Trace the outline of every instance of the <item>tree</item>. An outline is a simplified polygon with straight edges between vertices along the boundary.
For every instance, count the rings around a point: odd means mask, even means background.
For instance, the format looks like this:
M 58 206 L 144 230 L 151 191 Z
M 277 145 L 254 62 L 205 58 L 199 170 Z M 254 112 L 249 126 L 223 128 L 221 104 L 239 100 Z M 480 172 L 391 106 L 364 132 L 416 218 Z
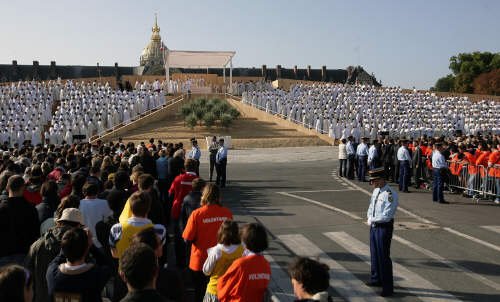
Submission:
M 470 53 L 461 53 L 450 58 L 449 67 L 453 74 L 440 79 L 436 82 L 435 89 L 438 91 L 447 91 L 467 93 L 474 93 L 474 81 L 479 75 L 491 72 L 493 70 L 500 68 L 500 53 L 482 52 L 477 51 Z M 451 82 L 453 78 L 453 84 Z
M 480 75 L 475 79 L 473 84 L 474 92 L 479 94 L 500 95 L 500 67 L 488 73 L 484 73 Z
M 451 74 L 450 74 L 445 77 L 438 79 L 433 90 L 443 92 L 449 92 L 454 91 L 454 85 L 455 77 Z
M 181 106 L 179 113 L 184 117 L 185 125 L 193 129 L 198 122 L 200 126 L 204 124 L 208 128 L 212 127 L 218 120 L 223 127 L 229 127 L 235 119 L 236 119 L 240 116 L 240 112 L 235 108 L 229 105 L 227 101 L 219 99 L 208 99 L 200 98 Z

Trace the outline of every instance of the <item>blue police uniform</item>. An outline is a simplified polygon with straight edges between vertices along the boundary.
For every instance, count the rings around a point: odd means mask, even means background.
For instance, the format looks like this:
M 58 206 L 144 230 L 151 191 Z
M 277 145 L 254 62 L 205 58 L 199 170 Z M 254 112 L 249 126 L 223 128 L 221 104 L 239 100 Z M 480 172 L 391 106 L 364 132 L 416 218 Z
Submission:
M 403 146 L 402 146 L 398 149 L 397 153 L 397 157 L 399 162 L 400 169 L 399 167 L 399 191 L 401 191 L 408 192 L 408 188 L 410 181 L 410 173 L 411 157 L 409 152 L 407 148 Z
M 367 145 L 363 142 L 357 146 L 356 154 L 358 158 L 358 180 L 361 181 L 366 181 L 365 178 L 366 173 L 367 169 L 367 165 L 368 149 Z
M 382 285 L 382 295 L 392 295 L 393 291 L 393 277 L 392 262 L 390 256 L 390 249 L 393 230 L 395 213 L 398 206 L 398 194 L 387 184 L 380 188 L 375 188 L 372 194 L 369 208 L 367 212 L 367 218 L 370 225 L 370 243 L 371 265 L 371 272 L 370 285 Z M 382 173 L 379 174 L 383 176 L 383 168 L 381 168 Z
M 447 163 L 443 155 L 439 151 L 435 150 L 432 154 L 433 179 L 433 202 L 445 203 L 444 199 L 443 188 L 443 179 L 442 175 L 443 169 L 447 169 Z

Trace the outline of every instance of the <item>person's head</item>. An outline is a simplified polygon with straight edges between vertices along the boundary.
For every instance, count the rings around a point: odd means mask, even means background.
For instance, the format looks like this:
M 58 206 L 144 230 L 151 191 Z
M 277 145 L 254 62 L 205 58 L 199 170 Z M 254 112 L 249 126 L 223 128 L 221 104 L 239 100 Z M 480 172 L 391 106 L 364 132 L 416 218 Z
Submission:
M 31 302 L 33 298 L 33 280 L 30 271 L 18 265 L 13 264 L 0 267 L 0 301 L 19 302 Z
M 150 210 L 151 203 L 151 199 L 150 195 L 146 192 L 136 192 L 130 196 L 129 201 L 132 214 L 136 217 L 141 217 L 146 218 Z
M 117 189 L 122 190 L 124 190 L 128 188 L 130 184 L 129 176 L 128 176 L 127 172 L 123 171 L 119 171 L 115 173 L 114 178 L 114 185 Z
M 268 244 L 267 233 L 265 229 L 261 224 L 255 223 L 251 223 L 244 225 L 241 231 L 241 240 L 244 244 L 247 249 L 254 253 L 260 253 L 264 251 L 264 250 L 268 248 Z
M 344 138 L 341 139 L 342 144 L 346 144 L 347 140 Z
M 303 257 L 299 257 L 290 264 L 288 271 L 291 278 L 295 296 L 300 299 L 304 299 L 309 298 L 319 292 L 326 291 L 329 286 L 329 269 L 327 265 L 311 259 Z
M 173 155 L 173 157 L 182 158 L 184 158 L 185 154 L 184 150 L 183 149 L 179 149 L 175 151 Z
M 218 186 L 212 183 L 208 183 L 210 184 L 206 184 L 203 190 L 201 200 L 201 204 L 202 206 L 216 204 L 221 205 L 220 196 L 220 190 Z
M 193 159 L 186 159 L 184 165 L 187 172 L 195 172 L 196 170 L 196 161 Z
M 96 166 L 92 166 L 90 169 L 90 175 L 97 177 L 99 177 L 100 173 L 100 167 Z
M 156 255 L 152 248 L 143 243 L 137 243 L 132 245 L 127 249 L 125 251 L 119 262 L 119 273 L 124 282 L 127 284 L 129 291 L 144 290 L 142 289 L 154 288 L 159 269 Z
M 58 187 L 56 182 L 52 180 L 46 180 L 42 185 L 40 191 L 41 196 L 46 198 L 50 200 L 52 202 L 58 202 L 59 198 L 58 197 Z M 57 206 L 55 203 L 53 206 Z
M 140 191 L 148 191 L 148 192 L 152 190 L 154 185 L 155 180 L 154 179 L 150 174 L 141 174 L 138 179 L 138 187 Z
M 21 176 L 17 175 L 10 176 L 7 182 L 7 190 L 10 198 L 11 197 L 19 197 L 23 196 L 23 193 L 25 188 L 25 184 L 24 180 Z
M 220 146 L 224 146 L 224 139 L 222 138 L 219 139 L 219 144 Z
M 89 249 L 89 237 L 86 230 L 79 228 L 72 228 L 64 233 L 61 243 L 61 250 L 68 262 L 73 264 L 78 263 L 84 261 Z
M 381 168 L 376 168 L 369 171 L 369 181 L 372 186 L 376 188 L 380 188 L 386 185 L 385 176 L 385 171 L 383 167 L 379 167 Z
M 158 235 L 153 227 L 150 227 L 145 229 L 134 235 L 133 239 L 133 243 L 143 243 L 147 245 L 153 249 L 155 253 L 156 257 L 160 258 L 163 254 L 163 245 L 161 239 Z
M 99 191 L 99 187 L 97 184 L 90 182 L 86 182 L 84 186 L 83 187 L 82 191 L 84 195 L 87 199 L 94 199 L 97 195 Z
M 195 192 L 201 192 L 204 188 L 206 184 L 205 180 L 204 180 L 201 178 L 197 178 L 192 181 L 192 191 Z
M 227 246 L 241 243 L 238 224 L 235 221 L 231 220 L 225 220 L 221 225 L 217 233 L 217 242 L 219 243 Z
M 143 173 L 143 171 L 136 171 L 132 173 L 130 177 L 130 181 L 135 185 L 136 184 L 138 184 L 139 176 L 141 176 Z
M 56 210 L 55 216 L 55 220 L 58 220 L 62 215 L 64 210 L 70 208 L 74 208 L 78 209 L 80 204 L 80 200 L 79 196 L 71 194 L 63 198 L 60 203 Z
M 197 147 L 198 145 L 197 139 L 196 141 L 195 139 L 191 141 L 193 147 Z

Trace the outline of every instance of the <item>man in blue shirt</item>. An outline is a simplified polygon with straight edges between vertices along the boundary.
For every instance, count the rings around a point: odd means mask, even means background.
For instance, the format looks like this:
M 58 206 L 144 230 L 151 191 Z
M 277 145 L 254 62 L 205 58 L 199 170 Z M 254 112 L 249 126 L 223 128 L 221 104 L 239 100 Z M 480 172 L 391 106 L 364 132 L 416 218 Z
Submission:
M 216 155 L 216 169 L 217 175 L 216 180 L 216 184 L 223 188 L 226 186 L 226 175 L 227 157 L 227 153 L 228 153 L 227 149 L 224 145 L 224 139 L 220 137 L 219 142 L 219 146 L 220 146 Z
M 398 206 L 398 195 L 386 182 L 384 168 L 380 167 L 369 171 L 369 176 L 370 183 L 374 188 L 370 201 L 370 205 L 367 212 L 367 223 L 370 227 L 370 243 L 371 265 L 371 278 L 366 284 L 370 286 L 378 286 L 382 287 L 381 296 L 385 297 L 393 295 L 393 277 L 392 262 L 390 256 L 390 248 L 393 232 L 395 212 Z
M 444 204 L 449 203 L 444 200 L 443 189 L 443 173 L 445 173 L 448 168 L 447 162 L 441 152 L 442 152 L 443 148 L 441 143 L 434 143 L 434 150 L 432 154 L 433 181 L 433 202 L 438 202 Z
M 195 171 L 198 176 L 200 175 L 199 173 L 199 169 L 201 153 L 197 140 L 193 138 L 191 141 L 192 145 L 192 149 L 188 152 L 187 157 L 189 159 L 193 159 L 196 163 L 196 167 Z
M 354 180 L 354 173 L 355 161 L 356 153 L 354 145 L 354 140 L 353 136 L 348 136 L 348 141 L 346 145 L 346 150 L 348 159 L 347 164 L 347 178 L 352 180 L 353 178 Z
M 368 147 L 367 144 L 368 138 L 364 137 L 362 139 L 362 143 L 358 145 L 356 150 L 356 154 L 358 158 L 358 180 L 364 182 L 367 180 L 365 178 L 367 167 Z
M 166 156 L 166 150 L 161 149 L 159 153 L 159 157 L 156 161 L 156 169 L 158 180 L 158 187 L 160 195 L 160 200 L 163 205 L 166 201 L 168 197 L 168 159 Z

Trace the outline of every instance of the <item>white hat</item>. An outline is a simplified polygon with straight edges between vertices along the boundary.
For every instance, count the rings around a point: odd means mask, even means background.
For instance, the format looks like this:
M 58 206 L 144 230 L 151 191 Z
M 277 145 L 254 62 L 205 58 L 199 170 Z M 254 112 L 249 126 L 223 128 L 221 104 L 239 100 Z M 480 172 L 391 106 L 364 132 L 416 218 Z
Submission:
M 64 209 L 61 216 L 57 221 L 61 221 L 74 222 L 81 224 L 79 225 L 84 225 L 83 217 L 81 212 L 79 209 L 75 208 L 66 208 L 68 209 Z

